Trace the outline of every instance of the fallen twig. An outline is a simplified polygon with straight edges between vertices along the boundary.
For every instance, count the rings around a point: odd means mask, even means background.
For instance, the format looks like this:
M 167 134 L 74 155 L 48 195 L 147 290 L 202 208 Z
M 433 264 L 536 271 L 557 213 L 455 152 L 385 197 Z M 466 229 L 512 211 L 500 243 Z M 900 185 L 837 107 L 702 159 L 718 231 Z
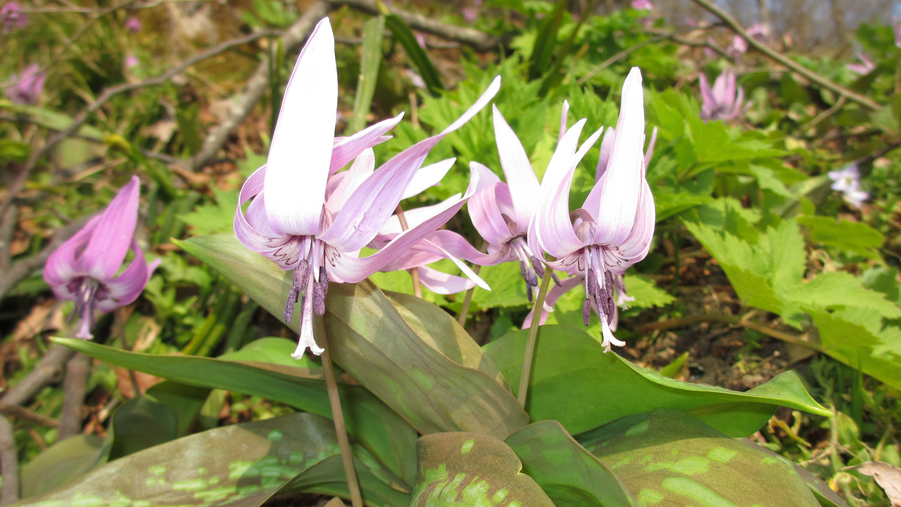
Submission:
M 82 412 L 86 390 L 86 386 L 90 361 L 89 356 L 79 353 L 73 356 L 66 364 L 66 373 L 64 383 L 64 399 L 60 417 L 60 421 L 58 433 L 58 442 L 82 432 Z
M 4 417 L 0 417 L 0 473 L 3 479 L 2 484 L 2 491 L 0 491 L 0 507 L 4 506 L 17 502 L 19 498 L 19 485 L 17 455 L 17 450 L 14 438 L 12 424 Z
M 72 349 L 59 345 L 54 345 L 47 352 L 34 369 L 23 380 L 13 387 L 0 399 L 0 403 L 11 405 L 22 405 L 43 387 L 54 380 L 62 370 L 64 365 L 76 352 Z
M 12 405 L 0 402 L 0 414 L 16 418 L 21 420 L 25 420 L 49 427 L 58 427 L 60 423 L 58 420 L 45 416 L 17 405 Z
M 686 327 L 697 323 L 709 321 L 716 321 L 747 328 L 794 345 L 800 346 L 822 352 L 822 348 L 819 344 L 808 341 L 800 337 L 779 331 L 767 326 L 750 320 L 747 315 L 741 317 L 733 315 L 711 313 L 709 314 L 692 315 L 685 317 L 650 323 L 640 326 L 638 330 L 645 333 L 655 330 L 663 330 L 681 327 Z
M 245 87 L 245 91 L 232 109 L 227 119 L 213 131 L 205 140 L 199 153 L 193 157 L 193 168 L 200 168 L 213 158 L 226 142 L 231 132 L 239 126 L 264 94 L 268 88 L 269 80 L 269 59 L 268 55 L 262 58 L 257 68 Z M 328 11 L 328 3 L 323 0 L 319 0 L 307 9 L 303 16 L 283 33 L 281 40 L 286 52 L 295 49 L 303 43 L 317 21 L 326 15 Z
M 750 46 L 796 73 L 821 86 L 847 98 L 869 110 L 879 110 L 882 106 L 866 97 L 841 86 L 815 73 L 765 45 L 753 37 L 734 19 L 721 9 L 713 4 L 708 0 L 692 0 L 697 4 L 719 18 L 737 34 L 747 41 Z

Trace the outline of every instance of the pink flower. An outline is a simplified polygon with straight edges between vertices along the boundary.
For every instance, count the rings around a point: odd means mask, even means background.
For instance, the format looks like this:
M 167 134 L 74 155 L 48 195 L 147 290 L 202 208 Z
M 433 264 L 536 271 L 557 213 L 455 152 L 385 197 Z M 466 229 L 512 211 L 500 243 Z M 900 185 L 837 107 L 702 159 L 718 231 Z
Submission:
M 834 183 L 830 186 L 833 190 L 841 192 L 844 200 L 849 204 L 857 208 L 861 208 L 864 201 L 870 197 L 868 193 L 860 190 L 860 175 L 856 163 L 853 163 L 842 170 L 828 172 L 828 176 Z
M 616 315 L 614 294 L 617 284 L 614 276 L 623 274 L 628 267 L 644 258 L 648 253 L 655 225 L 655 211 L 653 197 L 645 177 L 647 156 L 643 153 L 645 124 L 640 70 L 634 67 L 623 85 L 622 104 L 616 128 L 608 130 L 602 143 L 595 185 L 580 208 L 570 213 L 568 203 L 573 173 L 578 162 L 599 136 L 600 130 L 589 138 L 576 153 L 575 147 L 585 120 L 577 123 L 563 136 L 542 182 L 534 215 L 529 227 L 528 242 L 532 252 L 545 252 L 558 260 L 547 263 L 553 269 L 564 271 L 573 276 L 561 282 L 563 291 L 583 283 L 586 294 L 583 316 L 587 326 L 592 308 L 601 320 L 603 344 L 608 351 L 612 345 L 621 346 L 625 344 L 613 336 L 611 327 Z M 555 164 L 557 156 L 565 159 Z
M 14 1 L 9 1 L 0 8 L 0 20 L 2 20 L 3 28 L 3 33 L 7 33 L 14 28 L 20 30 L 26 27 L 28 23 L 28 19 L 27 15 L 23 13 L 20 4 Z
M 127 54 L 124 60 L 124 68 L 129 69 L 139 65 L 140 63 L 139 59 L 133 54 Z
M 475 8 L 471 7 L 464 7 L 462 10 L 463 15 L 466 22 L 470 23 L 474 22 L 477 18 L 478 12 Z
M 743 90 L 736 87 L 736 77 L 734 73 L 726 71 L 715 79 L 713 89 L 709 86 L 706 76 L 702 73 L 700 77 L 700 88 L 703 102 L 700 117 L 705 120 L 718 120 L 731 121 L 742 115 L 747 107 L 742 107 Z
M 15 74 L 11 76 L 12 85 L 7 88 L 7 94 L 11 102 L 15 104 L 35 104 L 42 91 L 47 76 L 44 72 L 40 72 L 39 68 L 37 64 L 30 64 L 22 73 L 20 77 Z
M 140 31 L 142 27 L 142 22 L 135 17 L 130 17 L 125 21 L 124 27 L 132 33 L 136 33 Z
M 875 65 L 865 54 L 861 53 L 857 53 L 857 57 L 862 63 L 858 64 L 850 63 L 846 64 L 846 67 L 850 70 L 856 73 L 864 75 L 870 72 L 875 69 Z
M 489 102 L 499 89 L 500 79 L 496 78 L 489 88 L 464 115 L 439 134 L 418 143 L 399 154 L 377 169 L 367 149 L 385 140 L 384 133 L 400 121 L 401 116 L 374 125 L 349 138 L 334 138 L 338 94 L 338 80 L 333 33 L 327 17 L 319 22 L 302 50 L 288 83 L 266 164 L 251 175 L 241 189 L 234 221 L 235 233 L 244 245 L 271 260 L 284 270 L 294 273 L 283 316 L 286 322 L 292 321 L 295 305 L 303 293 L 299 343 L 293 357 L 301 357 L 308 346 L 317 355 L 323 352 L 314 339 L 312 315 L 324 315 L 326 294 L 329 282 L 348 283 L 359 282 L 403 255 L 452 217 L 474 192 L 475 179 L 464 195 L 457 194 L 434 208 L 428 217 L 395 238 L 377 252 L 365 258 L 359 257 L 360 250 L 374 239 L 389 220 L 432 147 L 446 135 L 462 126 Z M 347 172 L 334 174 L 353 158 L 358 158 Z M 241 207 L 253 198 L 245 213 Z
M 148 266 L 141 250 L 133 237 L 137 220 L 140 186 L 138 178 L 134 175 L 131 180 L 117 195 L 100 215 L 90 220 L 85 227 L 62 245 L 50 256 L 44 270 L 44 278 L 51 287 L 58 299 L 75 301 L 74 314 L 81 316 L 81 325 L 77 338 L 92 339 L 93 315 L 95 309 L 105 312 L 130 304 L 140 295 L 160 260 L 156 260 Z M 119 276 L 115 276 L 123 263 L 129 250 L 135 253 L 132 262 Z
M 895 43 L 896 47 L 901 48 L 901 19 L 897 16 L 893 16 L 892 20 L 895 38 Z
M 650 10 L 654 8 L 654 7 L 650 0 L 632 0 L 632 8 L 638 10 Z
M 726 50 L 728 55 L 735 59 L 744 54 L 747 50 L 747 41 L 739 35 L 735 35 L 730 46 Z

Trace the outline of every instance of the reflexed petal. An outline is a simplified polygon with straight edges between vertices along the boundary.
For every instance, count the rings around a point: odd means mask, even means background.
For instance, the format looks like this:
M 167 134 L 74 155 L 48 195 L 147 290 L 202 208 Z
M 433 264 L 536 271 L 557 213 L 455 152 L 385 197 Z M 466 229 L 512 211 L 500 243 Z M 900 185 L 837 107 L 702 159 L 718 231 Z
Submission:
M 258 191 L 263 187 L 259 182 L 265 174 L 265 165 L 250 176 L 245 182 L 239 195 L 239 200 L 233 224 L 235 233 L 240 242 L 252 250 L 274 261 L 284 270 L 293 269 L 299 258 L 301 244 L 296 236 L 275 234 L 268 225 L 268 221 L 263 222 L 265 208 L 259 209 L 260 204 L 251 203 L 248 210 L 254 220 L 261 222 L 263 231 L 258 230 L 250 224 L 241 208 L 244 203 L 253 196 L 254 189 Z M 264 196 L 260 194 L 255 198 L 265 204 Z
M 108 291 L 106 299 L 96 301 L 96 308 L 104 312 L 108 312 L 131 303 L 141 294 L 155 269 L 160 265 L 161 259 L 154 260 L 148 267 L 142 251 L 136 241 L 132 240 L 130 247 L 136 255 L 129 266 L 116 278 L 104 283 Z
M 70 239 L 65 242 L 50 255 L 46 263 L 43 273 L 44 278 L 53 290 L 57 298 L 63 300 L 74 300 L 76 294 L 68 290 L 68 284 L 78 277 L 86 274 L 78 269 L 75 259 L 76 254 L 84 249 L 100 219 L 99 215 L 92 219 Z
M 473 281 L 466 278 L 444 273 L 425 266 L 420 266 L 419 269 L 420 280 L 423 286 L 429 290 L 438 294 L 453 294 L 467 290 L 476 286 Z
M 603 192 L 603 186 L 598 183 L 607 169 L 616 131 L 614 127 L 608 127 L 602 139 L 598 164 L 596 168 L 595 184 L 581 207 L 588 211 L 592 218 L 598 217 L 598 212 L 600 204 L 600 199 Z
M 261 193 L 255 197 L 248 207 L 244 215 L 248 224 L 261 235 L 271 238 L 281 236 L 274 231 L 269 225 L 268 219 L 265 208 L 265 195 Z
M 373 173 L 375 166 L 375 159 L 374 152 L 371 148 L 367 148 L 357 157 L 349 170 L 332 177 L 334 178 L 343 175 L 339 184 L 327 199 L 326 203 L 326 207 L 331 213 L 336 214 L 343 208 L 347 200 L 358 187 Z
M 476 192 L 480 191 L 485 188 L 493 186 L 498 183 L 501 183 L 501 179 L 488 167 L 478 162 L 470 162 L 470 168 L 472 172 L 478 172 L 478 187 L 476 188 Z
M 623 85 L 622 103 L 608 168 L 598 183 L 603 188 L 596 219 L 600 221 L 595 233 L 595 243 L 600 244 L 617 245 L 627 237 L 632 229 L 639 200 L 643 178 L 644 152 L 644 107 L 640 71 L 634 67 Z
M 700 82 L 700 88 L 704 110 L 709 114 L 716 108 L 717 101 L 714 96 L 705 74 L 701 73 L 699 78 Z
M 95 226 L 94 231 L 82 253 L 76 253 L 76 263 L 81 272 L 99 281 L 109 280 L 115 275 L 125 259 L 135 231 L 140 193 L 140 183 L 137 177 L 133 176 L 131 180 L 116 196 L 101 214 Z
M 545 300 L 544 306 L 541 317 L 540 325 L 544 325 L 549 315 L 549 309 L 552 309 L 560 297 L 561 297 L 574 288 L 583 285 L 584 277 L 580 275 L 576 275 L 568 278 L 562 279 L 559 286 L 555 284 L 551 285 Z M 522 329 L 526 329 L 530 327 L 533 319 L 534 306 L 525 319 L 522 325 Z
M 625 262 L 618 265 L 607 265 L 608 269 L 616 274 L 622 274 L 630 266 L 642 260 L 647 256 L 655 228 L 656 216 L 653 195 L 648 184 L 644 181 L 641 200 L 635 219 L 634 227 L 629 235 L 617 248 Z
M 497 203 L 498 195 L 501 189 L 505 190 L 509 199 L 509 191 L 504 183 L 498 182 L 491 187 L 480 190 L 470 200 L 468 209 L 473 224 L 484 240 L 491 244 L 501 246 L 513 237 L 502 215 Z
M 652 135 L 645 153 L 644 160 L 644 164 L 643 168 L 642 177 L 645 178 L 649 164 L 652 158 L 657 136 L 657 127 L 655 126 L 652 131 Z
M 438 185 L 443 178 L 454 165 L 456 158 L 450 158 L 437 163 L 422 167 L 414 175 L 411 181 L 404 192 L 402 199 L 407 199 L 417 195 L 429 188 Z
M 414 175 L 418 171 L 431 148 L 447 135 L 462 126 L 490 101 L 497 92 L 500 85 L 500 77 L 497 77 L 479 99 L 457 120 L 439 134 L 421 141 L 397 155 L 380 167 L 365 181 L 356 190 L 347 201 L 345 207 L 335 217 L 328 229 L 320 235 L 320 239 L 342 251 L 358 250 L 373 240 L 392 215 Z
M 558 136 L 558 142 L 561 140 L 567 129 L 567 119 L 569 107 L 568 101 L 564 100 L 562 107 L 560 125 Z
M 736 75 L 728 71 L 726 73 L 725 86 L 723 100 L 722 104 L 726 106 L 729 110 L 736 104 L 735 102 L 736 94 Z
M 377 123 L 349 137 L 335 138 L 333 145 L 332 156 L 330 164 L 329 174 L 333 174 L 339 170 L 365 150 L 388 140 L 391 137 L 383 135 L 398 124 L 404 116 L 403 112 L 395 117 Z
M 326 186 L 332 154 L 336 117 L 338 88 L 333 33 L 327 17 L 319 22 L 303 48 L 288 82 L 269 152 L 265 177 L 266 209 L 272 228 L 282 234 L 319 235 Z
M 496 106 L 493 106 L 493 119 L 497 146 L 502 167 L 504 171 L 516 214 L 515 220 L 524 231 L 527 227 L 534 211 L 540 192 L 540 186 L 528 157 L 522 145 L 516 135 L 509 126 Z

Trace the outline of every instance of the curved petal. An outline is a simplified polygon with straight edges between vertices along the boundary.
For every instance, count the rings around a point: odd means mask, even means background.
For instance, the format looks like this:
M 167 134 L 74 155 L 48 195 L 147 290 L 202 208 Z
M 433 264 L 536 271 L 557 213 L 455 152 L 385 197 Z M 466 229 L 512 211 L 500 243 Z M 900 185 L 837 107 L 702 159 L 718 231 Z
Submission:
M 384 134 L 393 128 L 400 122 L 404 115 L 403 112 L 395 117 L 377 123 L 349 137 L 334 138 L 329 174 L 333 174 L 339 170 L 365 150 L 388 140 L 391 137 Z
M 701 73 L 699 77 L 699 85 L 701 93 L 702 103 L 702 113 L 700 117 L 708 119 L 713 111 L 715 110 L 717 101 L 713 95 L 710 85 L 705 74 Z
M 75 300 L 75 293 L 69 290 L 68 286 L 75 278 L 87 275 L 78 268 L 75 260 L 76 254 L 84 249 L 100 219 L 99 215 L 90 220 L 85 226 L 53 252 L 49 257 L 45 265 L 43 276 L 54 292 L 57 298 L 61 300 Z
M 352 194 L 365 180 L 371 176 L 375 168 L 375 159 L 374 152 L 371 148 L 367 148 L 360 153 L 348 171 L 337 174 L 333 178 L 343 175 L 338 185 L 327 199 L 326 203 L 326 207 L 331 213 L 336 214 L 343 208 L 347 200 Z
M 550 311 L 559 299 L 561 297 L 574 288 L 583 285 L 584 276 L 578 275 L 561 280 L 559 286 L 555 284 L 551 286 L 546 297 L 539 324 L 544 325 L 548 317 Z M 530 327 L 533 319 L 534 306 L 522 323 L 522 328 L 526 329 Z
M 154 270 L 162 263 L 160 259 L 155 260 L 148 267 L 143 253 L 136 241 L 132 240 L 130 246 L 136 255 L 126 270 L 114 279 L 104 283 L 107 293 L 106 298 L 97 300 L 96 308 L 105 312 L 130 304 L 141 294 Z
M 561 140 L 567 129 L 567 119 L 569 107 L 568 101 L 564 100 L 562 107 L 561 114 L 560 126 L 558 136 L 558 142 Z
M 490 244 L 500 246 L 512 239 L 512 234 L 501 214 L 497 201 L 499 192 L 506 189 L 506 184 L 499 182 L 492 186 L 478 191 L 470 200 L 468 206 L 469 213 L 473 224 L 483 239 Z
M 593 219 L 597 218 L 603 186 L 598 183 L 608 167 L 609 160 L 616 131 L 614 127 L 608 127 L 605 132 L 601 144 L 598 164 L 596 167 L 595 184 L 583 203 L 582 208 L 589 212 Z
M 447 274 L 422 265 L 419 269 L 420 280 L 423 286 L 434 293 L 447 295 L 464 291 L 472 288 L 476 285 L 473 281 L 463 277 Z
M 611 152 L 609 166 L 598 183 L 602 188 L 597 217 L 598 223 L 595 234 L 595 244 L 617 245 L 626 239 L 632 229 L 641 192 L 644 156 L 644 107 L 640 71 L 634 67 L 623 85 L 622 105 Z
M 120 191 L 101 214 L 86 246 L 80 254 L 76 253 L 76 263 L 81 271 L 87 275 L 99 281 L 109 280 L 114 276 L 122 264 L 129 249 L 136 225 L 140 192 L 140 182 L 137 176 L 133 176 L 129 183 Z
M 267 170 L 265 175 L 266 211 L 272 228 L 281 234 L 316 235 L 321 232 L 321 218 L 334 141 L 338 92 L 337 71 L 334 48 L 334 38 L 328 18 L 324 18 L 317 25 L 300 54 L 287 86 L 267 159 Z
M 564 158 L 557 155 L 562 146 L 564 154 L 569 152 L 569 147 L 577 140 L 585 121 L 581 119 L 563 138 L 549 165 L 542 186 L 542 195 L 529 231 L 529 245 L 533 252 L 544 251 L 555 257 L 560 258 L 584 246 L 583 242 L 576 236 L 570 220 L 569 207 L 569 196 L 574 169 L 601 134 L 601 130 L 596 131 L 581 146 L 577 152 Z M 543 185 L 547 182 L 548 186 Z
M 493 106 L 493 117 L 496 140 L 501 164 L 504 171 L 516 214 L 515 220 L 523 229 L 527 228 L 534 211 L 540 191 L 540 186 L 529 159 L 522 145 L 516 135 L 509 126 L 496 106 Z
M 370 242 L 390 218 L 400 201 L 415 172 L 418 171 L 431 148 L 447 135 L 463 125 L 483 108 L 496 94 L 500 85 L 500 77 L 497 77 L 477 101 L 459 118 L 439 134 L 419 142 L 394 157 L 379 168 L 353 192 L 343 209 L 335 217 L 328 229 L 320 235 L 320 239 L 342 251 L 358 250 Z
M 657 136 L 658 128 L 655 126 L 652 131 L 652 134 L 645 153 L 644 160 L 644 164 L 642 173 L 642 177 L 645 178 L 647 173 L 647 169 L 652 158 Z
M 420 168 L 414 175 L 403 194 L 402 199 L 407 199 L 417 195 L 429 188 L 438 185 L 443 178 L 454 165 L 456 158 L 451 158 Z
M 278 235 L 269 226 L 269 221 L 262 222 L 264 231 L 258 230 L 249 223 L 241 207 L 248 200 L 254 196 L 254 191 L 259 191 L 263 188 L 259 181 L 265 176 L 265 165 L 250 176 L 245 182 L 239 195 L 239 199 L 233 223 L 235 233 L 240 242 L 250 249 L 277 263 L 284 270 L 292 269 L 299 260 L 301 252 L 301 244 L 298 236 L 284 235 Z M 265 213 L 265 205 L 251 203 L 247 211 L 255 221 L 260 221 Z M 264 196 L 260 194 L 255 198 L 265 204 Z

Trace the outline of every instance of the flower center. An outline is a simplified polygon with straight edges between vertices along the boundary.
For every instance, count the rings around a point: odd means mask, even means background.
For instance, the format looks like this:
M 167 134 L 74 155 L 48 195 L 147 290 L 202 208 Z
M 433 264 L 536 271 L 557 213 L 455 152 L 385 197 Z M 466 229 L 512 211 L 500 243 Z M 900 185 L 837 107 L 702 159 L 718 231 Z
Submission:
M 94 310 L 96 301 L 102 301 L 109 297 L 107 288 L 97 280 L 89 277 L 78 277 L 68 284 L 68 290 L 76 295 L 75 308 L 69 318 L 70 323 L 74 318 L 76 314 L 81 316 L 81 325 L 76 336 L 81 339 L 92 339 L 91 329 L 94 327 Z
M 288 295 L 283 315 L 286 324 L 291 322 L 296 304 L 303 293 L 302 300 L 302 328 L 309 320 L 311 324 L 313 311 L 321 317 L 325 312 L 325 299 L 328 289 L 328 277 L 323 261 L 325 257 L 325 244 L 313 236 L 305 236 L 294 239 L 300 243 L 300 259 L 293 271 L 292 286 Z
M 590 245 L 583 250 L 583 264 L 585 268 L 585 285 L 586 297 L 583 307 L 583 321 L 587 327 L 590 321 L 590 311 L 593 307 L 601 321 L 611 324 L 615 315 L 614 282 L 612 273 L 605 268 L 603 247 L 599 245 Z

